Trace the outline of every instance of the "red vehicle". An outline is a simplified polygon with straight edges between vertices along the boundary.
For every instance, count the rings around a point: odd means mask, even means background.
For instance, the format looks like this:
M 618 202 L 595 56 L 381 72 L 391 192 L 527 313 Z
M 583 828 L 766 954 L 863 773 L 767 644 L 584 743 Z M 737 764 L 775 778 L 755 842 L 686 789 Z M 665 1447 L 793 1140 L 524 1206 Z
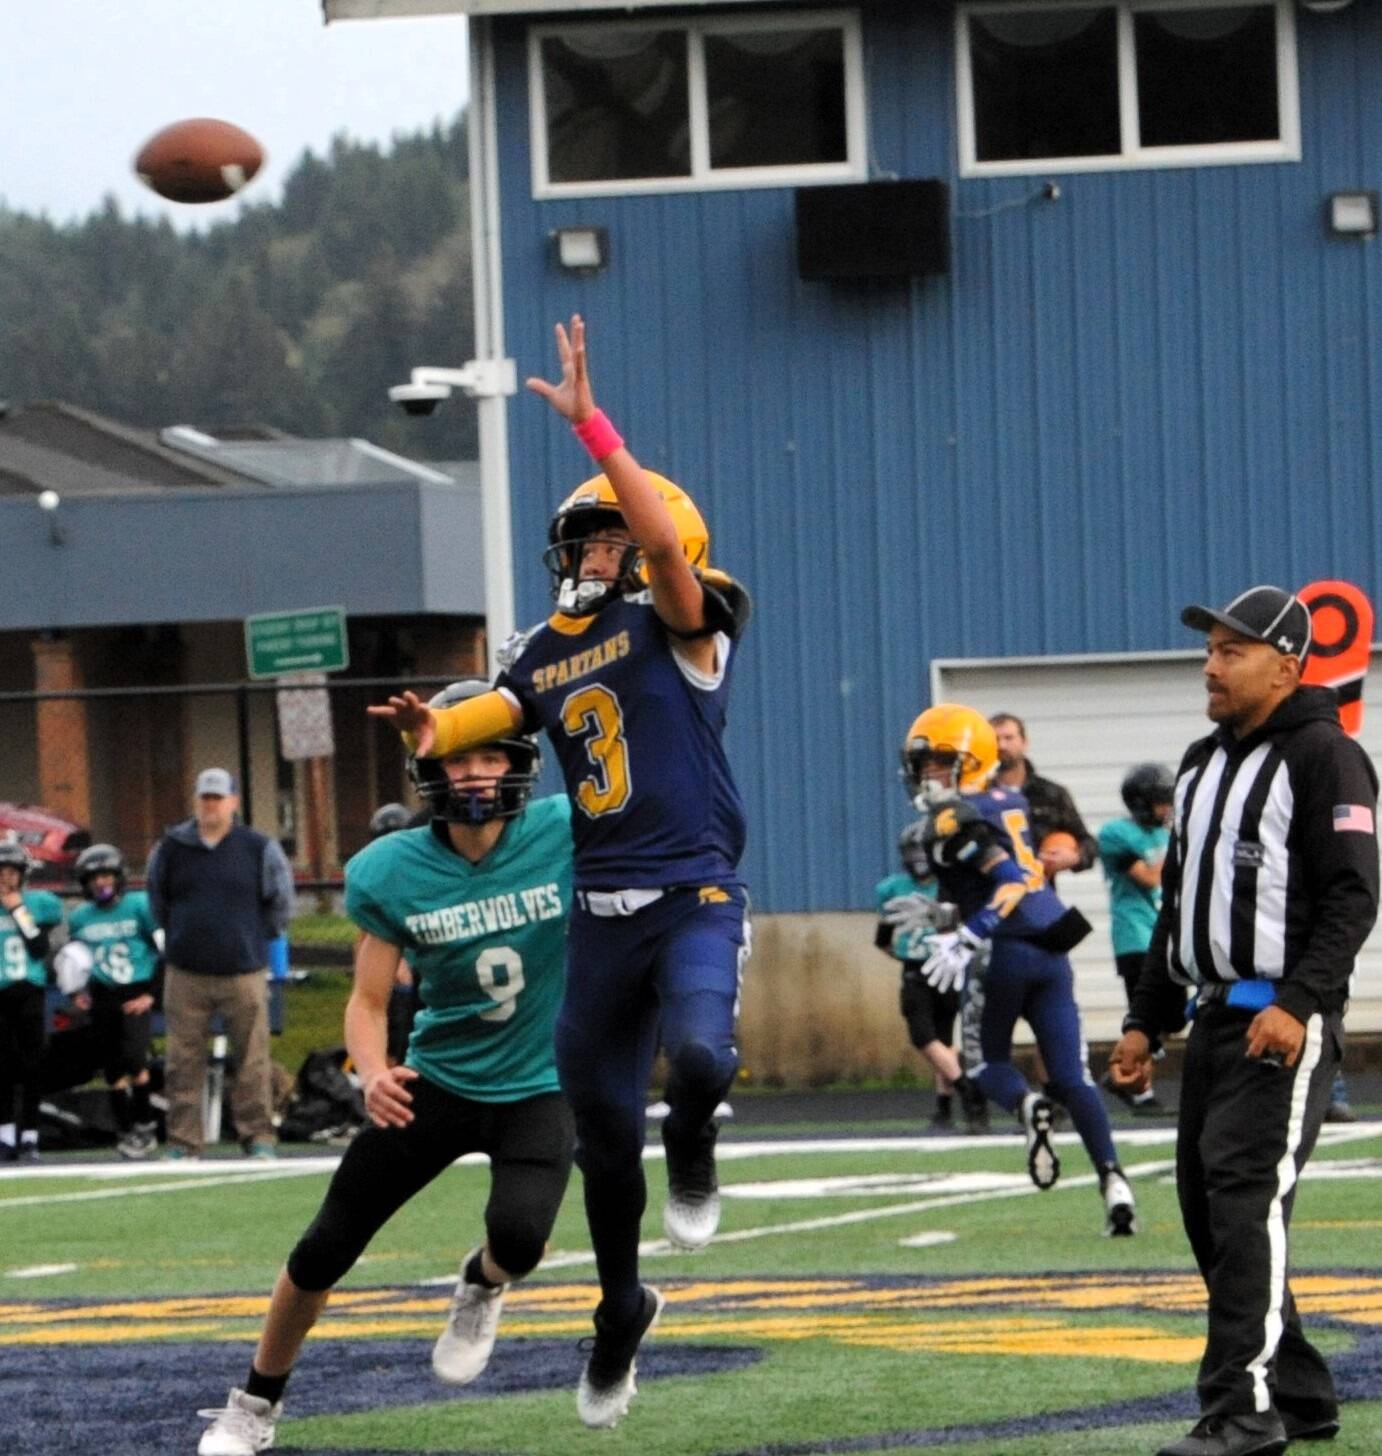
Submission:
M 0 801 L 0 840 L 15 840 L 24 846 L 35 866 L 31 880 L 40 883 L 64 883 L 71 880 L 73 867 L 78 854 L 92 843 L 91 832 L 39 806 L 21 805 Z

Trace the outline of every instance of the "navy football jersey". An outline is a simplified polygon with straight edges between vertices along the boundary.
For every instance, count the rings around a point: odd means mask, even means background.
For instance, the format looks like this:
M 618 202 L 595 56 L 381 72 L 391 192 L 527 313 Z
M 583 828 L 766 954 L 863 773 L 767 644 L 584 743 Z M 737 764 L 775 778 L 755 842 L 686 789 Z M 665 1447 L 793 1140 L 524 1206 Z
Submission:
M 515 697 L 522 710 L 524 732 L 545 729 L 558 759 L 571 802 L 576 886 L 585 890 L 735 883 L 745 835 L 745 813 L 722 746 L 733 649 L 729 635 L 717 632 L 718 670 L 713 676 L 702 674 L 675 654 L 673 641 L 645 592 L 617 599 L 592 617 L 572 618 L 556 615 L 523 639 L 495 685 Z
M 959 796 L 954 803 L 976 813 L 982 821 L 976 836 L 986 847 L 973 855 L 975 862 L 982 859 L 988 845 L 1003 849 L 1017 866 L 1026 882 L 1027 891 L 994 931 L 995 938 L 1037 938 L 1067 913 L 1067 907 L 1046 884 L 1044 871 L 1032 847 L 1028 805 L 1024 796 L 1011 790 L 995 789 Z M 993 900 L 998 886 L 993 877 L 970 862 L 941 863 L 940 858 L 947 855 L 946 840 L 972 834 L 964 822 L 967 816 L 944 803 L 934 806 L 930 814 L 927 849 L 941 892 L 940 898 L 954 902 L 965 921 Z

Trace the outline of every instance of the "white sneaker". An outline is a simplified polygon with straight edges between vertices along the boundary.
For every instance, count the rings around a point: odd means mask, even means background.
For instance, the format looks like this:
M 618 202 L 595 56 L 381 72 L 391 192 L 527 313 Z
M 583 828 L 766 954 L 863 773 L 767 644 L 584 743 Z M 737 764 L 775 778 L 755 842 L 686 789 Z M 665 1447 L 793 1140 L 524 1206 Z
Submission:
M 642 1308 L 628 1326 L 617 1327 L 604 1322 L 598 1307 L 594 1319 L 596 1331 L 590 1356 L 580 1378 L 577 1393 L 578 1414 L 585 1425 L 594 1428 L 613 1428 L 627 1412 L 636 1392 L 636 1357 L 641 1340 L 656 1326 L 665 1302 L 664 1295 L 646 1284 L 642 1289 Z
M 1050 1137 L 1054 1118 L 1054 1106 L 1048 1098 L 1040 1094 L 1029 1092 L 1023 1100 L 1021 1107 L 1021 1117 L 1026 1133 L 1028 1173 L 1037 1188 L 1047 1190 L 1054 1186 L 1060 1176 L 1060 1162 Z
M 452 1299 L 446 1324 L 433 1349 L 432 1366 L 437 1377 L 446 1383 L 460 1385 L 470 1383 L 482 1373 L 488 1362 L 495 1342 L 505 1289 L 504 1285 L 491 1288 L 466 1281 L 464 1272 L 474 1252 L 462 1263 L 462 1272 Z
M 225 1408 L 200 1410 L 199 1417 L 213 1418 L 213 1424 L 202 1434 L 198 1448 L 198 1456 L 252 1456 L 273 1446 L 276 1424 L 282 1413 L 282 1402 L 271 1405 L 267 1399 L 251 1396 L 237 1388 L 231 1388 Z
M 680 1145 L 667 1137 L 666 1123 L 663 1128 L 668 1181 L 668 1193 L 663 1214 L 664 1234 L 674 1246 L 685 1251 L 694 1252 L 706 1248 L 718 1229 L 721 1213 L 715 1155 L 718 1126 L 712 1121 L 694 1141 Z
M 1135 1199 L 1130 1185 L 1120 1169 L 1113 1167 L 1103 1173 L 1101 1189 L 1106 1212 L 1106 1235 L 1112 1237 L 1131 1237 L 1137 1230 Z

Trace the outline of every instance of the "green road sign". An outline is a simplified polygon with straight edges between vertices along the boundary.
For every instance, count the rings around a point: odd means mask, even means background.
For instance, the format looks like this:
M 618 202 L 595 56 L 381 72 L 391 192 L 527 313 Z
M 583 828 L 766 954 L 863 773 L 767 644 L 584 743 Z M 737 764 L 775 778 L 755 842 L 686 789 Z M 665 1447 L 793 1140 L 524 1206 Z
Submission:
M 245 638 L 249 674 L 251 678 L 270 678 L 296 672 L 329 672 L 345 670 L 349 662 L 344 608 L 327 607 L 299 611 L 257 615 L 245 619 Z

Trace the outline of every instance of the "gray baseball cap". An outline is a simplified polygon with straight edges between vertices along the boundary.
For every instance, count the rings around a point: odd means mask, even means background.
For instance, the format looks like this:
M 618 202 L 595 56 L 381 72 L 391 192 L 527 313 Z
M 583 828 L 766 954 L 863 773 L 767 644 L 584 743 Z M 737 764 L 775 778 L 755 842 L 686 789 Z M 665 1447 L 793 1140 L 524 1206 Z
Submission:
M 201 771 L 197 776 L 195 792 L 198 797 L 207 796 L 225 797 L 236 794 L 235 780 L 227 769 L 212 767 Z
M 1181 613 L 1182 623 L 1193 630 L 1207 631 L 1217 623 L 1244 637 L 1267 643 L 1284 655 L 1295 655 L 1304 661 L 1311 644 L 1311 621 L 1309 611 L 1296 595 L 1274 586 L 1262 585 L 1243 592 L 1219 610 L 1192 604 Z

